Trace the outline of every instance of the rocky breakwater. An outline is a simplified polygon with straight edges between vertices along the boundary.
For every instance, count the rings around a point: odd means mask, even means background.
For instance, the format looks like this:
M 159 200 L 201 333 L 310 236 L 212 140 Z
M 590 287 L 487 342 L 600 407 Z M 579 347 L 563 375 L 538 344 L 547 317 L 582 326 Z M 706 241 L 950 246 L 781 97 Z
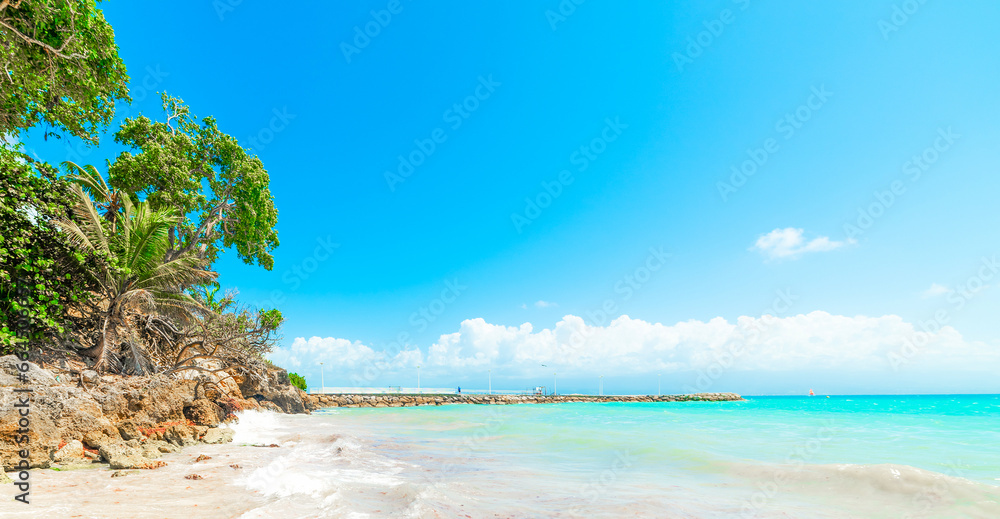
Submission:
M 100 376 L 92 370 L 43 369 L 29 361 L 25 372 L 21 361 L 13 356 L 0 357 L 0 462 L 5 472 L 23 468 L 22 459 L 32 468 L 78 468 L 104 462 L 114 469 L 153 469 L 165 465 L 160 456 L 197 443 L 224 443 L 232 440 L 233 430 L 219 425 L 236 419 L 234 413 L 239 410 L 264 408 L 280 412 L 307 412 L 298 389 L 280 381 L 284 370 L 275 370 L 259 382 L 225 380 L 207 387 L 198 381 L 157 375 L 140 377 Z M 241 384 L 250 394 L 244 399 Z
M 489 404 L 496 405 L 583 402 L 620 402 L 633 403 L 637 402 L 724 401 L 736 401 L 744 399 L 735 393 L 699 393 L 695 394 L 653 396 L 651 395 L 602 396 L 578 395 L 419 395 L 393 394 L 378 395 L 366 394 L 306 395 L 303 399 L 309 409 L 313 410 L 328 407 L 404 407 L 426 405 L 465 404 Z

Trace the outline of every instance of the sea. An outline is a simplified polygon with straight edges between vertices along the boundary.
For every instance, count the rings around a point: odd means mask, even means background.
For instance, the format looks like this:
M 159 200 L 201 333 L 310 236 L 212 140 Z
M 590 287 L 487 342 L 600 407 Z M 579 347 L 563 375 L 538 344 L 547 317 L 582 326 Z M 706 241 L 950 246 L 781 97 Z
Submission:
M 0 517 L 476 518 L 1000 518 L 1000 395 L 895 395 L 879 396 L 750 397 L 738 402 L 605 403 L 427 406 L 399 408 L 329 408 L 306 415 L 242 412 L 232 444 L 196 446 L 164 457 L 168 467 L 110 478 L 110 470 L 32 471 L 32 505 L 0 505 Z M 212 459 L 195 462 L 202 453 Z

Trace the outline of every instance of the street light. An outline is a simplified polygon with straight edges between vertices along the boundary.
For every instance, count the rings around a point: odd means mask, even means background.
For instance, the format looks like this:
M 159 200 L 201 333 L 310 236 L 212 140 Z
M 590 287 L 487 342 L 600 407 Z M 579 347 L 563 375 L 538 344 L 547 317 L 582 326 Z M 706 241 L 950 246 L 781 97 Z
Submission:
M 320 392 L 321 394 L 325 394 L 325 386 L 323 370 L 323 364 L 324 363 L 320 362 L 321 370 L 321 385 Z

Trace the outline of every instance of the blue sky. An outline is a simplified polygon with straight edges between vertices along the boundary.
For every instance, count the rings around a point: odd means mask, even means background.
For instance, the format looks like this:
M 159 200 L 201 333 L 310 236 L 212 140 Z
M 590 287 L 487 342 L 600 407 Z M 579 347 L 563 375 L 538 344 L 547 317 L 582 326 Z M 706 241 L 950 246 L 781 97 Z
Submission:
M 666 392 L 692 388 L 756 393 L 849 392 L 996 392 L 998 296 L 989 263 L 1000 250 L 996 197 L 1000 190 L 999 6 L 992 2 L 832 1 L 779 5 L 752 0 L 654 3 L 572 2 L 306 2 L 284 10 L 253 2 L 218 1 L 103 3 L 132 78 L 133 106 L 118 112 L 158 114 L 158 90 L 177 95 L 260 155 L 271 176 L 281 239 L 273 272 L 247 267 L 230 254 L 217 264 L 225 287 L 237 287 L 246 302 L 280 308 L 288 320 L 276 359 L 316 384 L 324 360 L 326 385 L 346 385 L 374 362 L 379 366 L 365 384 L 412 386 L 420 363 L 423 386 L 485 387 L 484 371 L 494 369 L 494 387 L 549 385 L 554 365 L 563 391 L 595 391 L 599 372 L 608 392 L 652 392 L 659 372 Z M 700 387 L 697 382 L 734 342 L 748 341 L 739 317 L 759 319 L 766 311 L 788 321 L 765 329 L 760 351 L 739 357 Z M 31 136 L 26 143 L 46 159 L 100 163 L 117 152 L 109 136 L 98 151 Z M 920 331 L 936 331 L 902 368 L 889 359 Z M 573 348 L 556 331 L 576 327 L 599 329 Z M 599 311 L 609 300 L 613 309 L 603 320 Z M 695 321 L 683 334 L 676 324 Z

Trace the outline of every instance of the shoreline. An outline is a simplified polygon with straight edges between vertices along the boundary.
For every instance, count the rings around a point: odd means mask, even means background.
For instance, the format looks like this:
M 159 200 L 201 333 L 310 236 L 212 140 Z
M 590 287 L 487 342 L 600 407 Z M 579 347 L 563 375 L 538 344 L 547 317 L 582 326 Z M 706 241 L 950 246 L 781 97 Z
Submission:
M 740 395 L 728 392 L 722 393 L 704 393 L 673 395 L 525 395 L 441 394 L 340 394 L 332 395 L 306 394 L 302 395 L 303 402 L 309 410 L 333 407 L 409 407 L 433 405 L 471 404 L 478 405 L 546 404 L 561 403 L 602 403 L 679 402 L 698 401 L 707 402 L 740 401 L 744 400 Z
M 13 356 L 0 357 L 0 472 L 0 484 L 19 477 L 27 494 L 30 490 L 28 470 L 54 467 L 65 471 L 103 465 L 113 470 L 159 469 L 165 466 L 162 457 L 192 446 L 230 443 L 233 436 L 231 426 L 240 410 L 260 410 L 290 414 L 308 414 L 299 389 L 290 385 L 285 370 L 274 370 L 258 381 L 245 378 L 213 381 L 211 390 L 204 387 L 205 380 L 163 376 L 100 376 L 95 372 L 79 368 L 41 367 L 33 362 L 22 362 Z

